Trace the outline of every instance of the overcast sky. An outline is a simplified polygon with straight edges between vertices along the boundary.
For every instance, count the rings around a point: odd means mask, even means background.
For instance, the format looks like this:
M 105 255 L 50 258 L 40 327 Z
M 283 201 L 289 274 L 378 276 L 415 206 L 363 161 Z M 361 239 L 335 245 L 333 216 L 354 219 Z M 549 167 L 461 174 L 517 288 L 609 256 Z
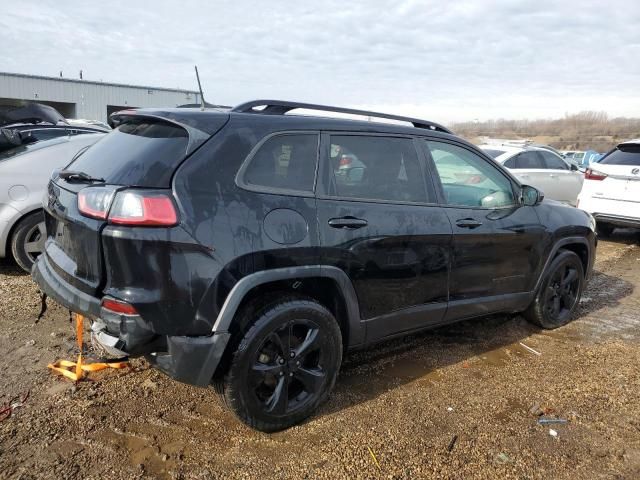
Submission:
M 232 105 L 252 98 L 276 98 L 370 108 L 425 117 L 440 122 L 496 118 L 548 118 L 585 110 L 603 110 L 614 116 L 640 116 L 640 0 L 497 1 L 290 1 L 263 0 L 201 1 L 70 1 L 23 0 L 3 2 L 0 17 L 0 71 L 57 76 L 61 69 L 65 76 L 76 78 L 81 68 L 85 79 L 168 87 L 197 88 L 192 65 L 198 64 L 207 101 Z

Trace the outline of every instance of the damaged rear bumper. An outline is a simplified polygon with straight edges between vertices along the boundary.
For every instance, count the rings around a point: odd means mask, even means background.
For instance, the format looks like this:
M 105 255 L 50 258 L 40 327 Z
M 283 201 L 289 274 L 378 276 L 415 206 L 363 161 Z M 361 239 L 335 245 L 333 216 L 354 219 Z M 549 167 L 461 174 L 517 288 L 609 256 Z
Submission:
M 154 332 L 152 326 L 139 315 L 116 314 L 101 307 L 101 299 L 92 296 L 82 292 L 67 282 L 54 271 L 48 263 L 46 253 L 38 258 L 32 270 L 32 277 L 43 292 L 68 309 L 86 316 L 92 321 L 92 340 L 106 352 L 113 356 L 145 356 L 150 363 L 174 379 L 186 383 L 204 387 L 210 384 L 231 335 L 226 332 L 213 333 L 209 336 L 181 336 L 161 335 Z

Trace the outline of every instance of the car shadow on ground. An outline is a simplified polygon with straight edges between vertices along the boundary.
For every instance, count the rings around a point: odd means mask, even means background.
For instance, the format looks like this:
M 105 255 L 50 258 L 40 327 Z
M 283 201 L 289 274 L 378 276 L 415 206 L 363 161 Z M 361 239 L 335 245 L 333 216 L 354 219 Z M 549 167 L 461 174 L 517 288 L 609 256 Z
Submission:
M 465 367 L 472 362 L 496 366 L 505 365 L 513 355 L 534 355 L 519 343 L 526 343 L 526 338 L 542 330 L 527 322 L 523 316 L 501 314 L 474 319 L 452 324 L 376 345 L 367 350 L 349 353 L 345 355 L 334 393 L 319 415 L 327 415 L 373 399 L 389 391 L 415 381 L 436 384 L 442 379 L 444 367 L 460 363 Z M 581 303 L 573 322 L 577 322 L 600 309 L 617 305 L 625 297 L 633 293 L 633 284 L 623 279 L 596 271 L 592 280 L 583 294 L 587 301 Z M 571 324 L 555 331 L 572 328 Z
M 0 258 L 0 275 L 15 276 L 27 276 L 28 274 L 16 264 L 14 260 L 10 258 Z

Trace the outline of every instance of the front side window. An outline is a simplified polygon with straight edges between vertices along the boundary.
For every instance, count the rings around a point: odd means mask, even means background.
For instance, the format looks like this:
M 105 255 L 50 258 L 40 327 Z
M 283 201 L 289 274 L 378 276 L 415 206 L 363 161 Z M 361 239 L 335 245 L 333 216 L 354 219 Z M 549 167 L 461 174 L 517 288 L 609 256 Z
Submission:
M 467 149 L 447 143 L 434 141 L 425 141 L 436 168 L 445 197 L 447 205 L 492 208 L 501 208 L 516 204 L 510 180 L 483 158 Z
M 554 154 L 550 152 L 538 152 L 542 156 L 546 165 L 546 168 L 550 169 L 561 170 L 570 170 L 569 166 L 560 158 Z
M 329 165 L 333 174 L 335 195 L 339 197 L 406 202 L 426 202 L 427 199 L 422 171 L 412 139 L 403 138 L 357 135 L 331 135 L 330 140 Z
M 309 192 L 313 192 L 318 149 L 318 135 L 310 133 L 302 134 L 284 134 L 271 137 L 261 145 L 255 155 L 251 158 L 243 176 L 243 180 L 246 185 L 261 187 Z

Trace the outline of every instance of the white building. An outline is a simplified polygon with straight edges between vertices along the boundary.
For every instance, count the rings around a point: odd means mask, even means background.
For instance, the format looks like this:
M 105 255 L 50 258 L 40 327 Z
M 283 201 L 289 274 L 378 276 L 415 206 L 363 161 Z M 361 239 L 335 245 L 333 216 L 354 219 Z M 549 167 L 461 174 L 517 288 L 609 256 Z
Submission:
M 200 96 L 197 91 L 119 84 L 58 77 L 52 77 L 0 72 L 0 105 L 20 105 L 22 101 L 33 101 L 49 105 L 55 108 L 66 118 L 78 118 L 105 121 L 112 112 L 132 107 L 175 107 L 179 105 L 200 103 Z

